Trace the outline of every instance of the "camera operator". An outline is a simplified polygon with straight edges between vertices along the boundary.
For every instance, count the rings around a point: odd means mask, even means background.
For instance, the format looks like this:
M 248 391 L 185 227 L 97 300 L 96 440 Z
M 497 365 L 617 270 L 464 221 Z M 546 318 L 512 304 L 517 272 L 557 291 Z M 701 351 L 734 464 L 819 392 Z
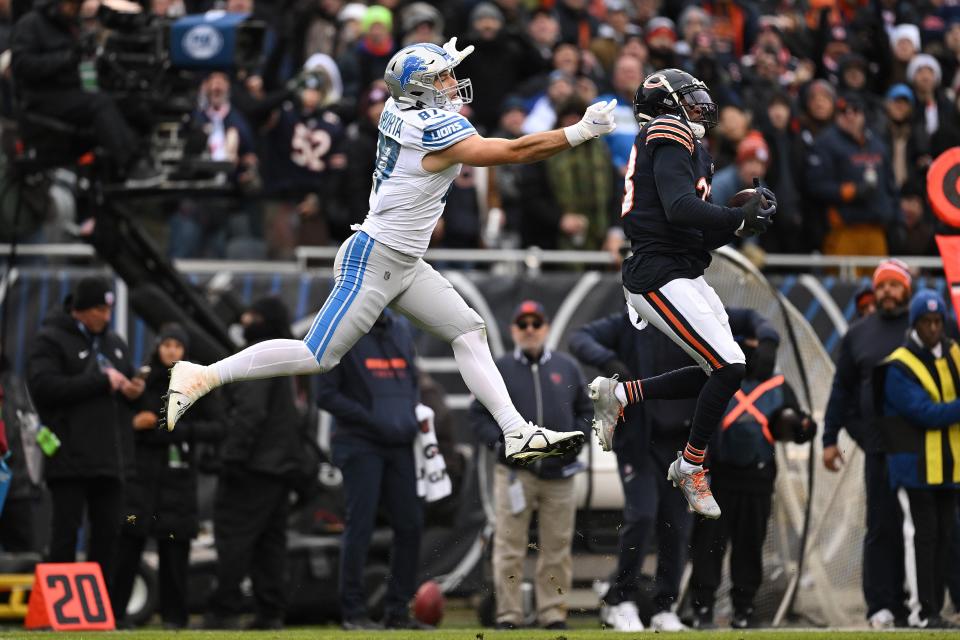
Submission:
M 130 180 L 145 183 L 155 181 L 159 176 L 137 152 L 140 146 L 135 135 L 110 97 L 102 93 L 89 93 L 83 90 L 79 70 L 79 62 L 92 41 L 81 37 L 80 12 L 82 0 L 37 0 L 36 5 L 15 24 L 11 40 L 13 74 L 22 113 L 28 112 L 59 119 L 81 128 L 92 128 L 97 142 L 107 150 L 122 174 Z

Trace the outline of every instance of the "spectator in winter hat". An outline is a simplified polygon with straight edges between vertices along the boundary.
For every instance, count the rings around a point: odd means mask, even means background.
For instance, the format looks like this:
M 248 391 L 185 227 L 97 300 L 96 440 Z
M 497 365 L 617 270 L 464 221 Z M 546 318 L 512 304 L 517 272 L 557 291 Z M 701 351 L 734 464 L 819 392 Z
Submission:
M 895 185 L 899 188 L 912 179 L 916 170 L 916 160 L 918 153 L 918 132 L 913 129 L 913 118 L 915 99 L 913 92 L 908 85 L 900 83 L 892 86 L 886 93 L 884 104 L 886 119 L 886 124 L 883 131 L 884 139 L 890 153 Z
M 676 56 L 674 48 L 677 38 L 675 26 L 672 20 L 665 17 L 656 17 L 649 21 L 645 29 L 645 37 L 649 52 L 651 65 L 657 69 L 672 68 L 676 67 Z
M 922 139 L 925 133 L 927 137 L 921 145 L 921 154 L 926 155 L 920 161 L 920 169 L 924 170 L 935 157 L 948 148 L 960 143 L 960 125 L 955 107 L 944 93 L 940 85 L 942 76 L 940 64 L 933 56 L 926 54 L 917 54 L 910 62 L 907 68 L 907 78 L 915 94 L 917 105 L 914 116 L 914 125 Z

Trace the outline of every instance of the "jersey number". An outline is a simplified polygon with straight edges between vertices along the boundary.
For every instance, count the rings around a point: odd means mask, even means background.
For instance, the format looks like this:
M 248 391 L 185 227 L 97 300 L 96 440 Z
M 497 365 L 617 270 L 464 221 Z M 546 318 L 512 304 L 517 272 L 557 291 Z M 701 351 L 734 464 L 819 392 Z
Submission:
M 378 191 L 380 184 L 389 178 L 396 165 L 399 155 L 401 146 L 399 142 L 390 137 L 380 133 L 378 137 L 377 156 L 375 165 L 373 186 L 374 194 Z
M 625 176 L 625 187 L 624 196 L 622 202 L 621 217 L 625 216 L 632 210 L 634 201 L 634 187 L 633 178 L 635 171 L 635 167 L 637 151 L 636 144 L 631 149 Z
M 291 143 L 291 161 L 311 171 L 320 172 L 326 168 L 324 158 L 332 146 L 332 141 L 328 132 L 322 129 L 312 130 L 301 123 L 296 123 Z
M 700 177 L 696 184 L 696 190 L 699 197 L 704 201 L 708 201 L 710 197 L 712 189 L 712 184 L 708 182 L 705 177 Z

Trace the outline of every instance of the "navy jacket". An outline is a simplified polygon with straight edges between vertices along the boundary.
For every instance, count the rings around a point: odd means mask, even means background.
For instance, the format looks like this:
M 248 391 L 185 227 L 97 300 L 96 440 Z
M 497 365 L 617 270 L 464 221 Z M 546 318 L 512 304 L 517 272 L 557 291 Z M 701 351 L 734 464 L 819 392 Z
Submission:
M 887 356 L 903 343 L 909 325 L 907 312 L 905 308 L 899 315 L 887 316 L 877 312 L 859 320 L 852 325 L 842 339 L 833 384 L 824 419 L 823 447 L 836 445 L 840 428 L 846 428 L 851 437 L 868 453 L 876 453 L 883 450 L 880 434 L 875 423 L 874 381 L 875 369 Z
M 343 358 L 340 364 L 329 372 L 318 377 L 317 400 L 318 406 L 332 414 L 335 420 L 333 442 L 369 442 L 387 445 L 411 445 L 419 428 L 414 409 L 420 400 L 414 363 L 414 345 L 409 321 L 385 309 L 383 320 L 375 324 L 368 333 L 361 338 Z
M 833 124 L 817 137 L 808 160 L 806 183 L 811 195 L 830 207 L 831 218 L 837 214 L 844 224 L 866 223 L 891 224 L 897 221 L 899 208 L 897 202 L 896 189 L 888 156 L 889 152 L 880 138 L 868 130 L 864 144 L 860 144 Z M 872 165 L 879 176 L 876 190 L 865 197 L 862 192 L 866 167 Z
M 588 435 L 593 415 L 592 404 L 586 393 L 586 385 L 582 372 L 574 359 L 563 353 L 545 351 L 538 362 L 532 362 L 517 350 L 498 359 L 496 364 L 504 379 L 512 401 L 523 418 L 552 430 L 562 432 L 578 430 Z M 550 457 L 530 465 L 518 467 L 533 472 L 545 479 L 565 477 L 579 469 L 575 465 L 577 454 L 573 453 L 564 456 Z M 487 410 L 475 399 L 470 408 L 471 421 L 480 442 L 491 445 L 502 439 L 501 429 Z M 512 466 L 504 457 L 501 449 L 500 462 Z
M 615 359 L 626 364 L 634 378 L 646 378 L 693 364 L 690 356 L 660 331 L 649 328 L 639 332 L 631 323 L 628 313 L 623 311 L 596 320 L 580 328 L 571 335 L 569 343 L 570 352 L 583 363 L 599 369 L 602 374 L 609 375 L 608 364 Z M 616 429 L 613 447 L 618 456 L 637 461 L 650 449 L 663 462 L 671 462 L 675 457 L 675 452 L 685 444 L 697 398 L 686 400 L 651 400 L 643 404 L 628 406 L 625 410 L 625 423 Z M 772 341 L 779 343 L 780 337 L 773 325 L 752 309 L 727 308 L 733 335 Z

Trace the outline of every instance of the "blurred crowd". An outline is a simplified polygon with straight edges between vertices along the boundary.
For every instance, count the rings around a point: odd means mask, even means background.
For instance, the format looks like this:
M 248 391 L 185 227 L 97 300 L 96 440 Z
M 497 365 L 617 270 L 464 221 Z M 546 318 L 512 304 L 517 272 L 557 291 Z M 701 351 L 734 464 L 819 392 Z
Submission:
M 937 155 L 960 142 L 957 89 L 960 84 L 960 4 L 952 1 L 844 0 L 510 0 L 434 2 L 391 0 L 368 4 L 341 0 L 227 0 L 223 2 L 153 0 L 146 9 L 156 15 L 177 16 L 215 9 L 254 15 L 268 25 L 260 65 L 250 73 L 212 73 L 202 81 L 194 120 L 203 127 L 209 158 L 233 163 L 240 197 L 167 202 L 163 213 L 171 216 L 167 252 L 173 257 L 288 258 L 297 246 L 338 244 L 366 214 L 379 117 L 388 95 L 382 77 L 387 60 L 402 46 L 415 42 L 441 43 L 453 35 L 477 49 L 456 71 L 473 82 L 474 100 L 463 110 L 482 135 L 510 138 L 563 125 L 596 99 L 618 99 L 616 133 L 540 164 L 492 169 L 465 167 L 454 184 L 432 245 L 445 248 L 526 247 L 619 250 L 618 203 L 630 149 L 638 127 L 632 115 L 632 97 L 648 73 L 667 66 L 684 69 L 707 83 L 720 109 L 719 124 L 704 141 L 715 159 L 713 200 L 722 203 L 758 176 L 779 195 L 778 223 L 758 243 L 767 252 L 879 255 L 936 253 L 932 236 L 939 230 L 925 194 L 925 172 Z M 82 29 L 97 30 L 97 0 L 84 0 L 79 8 Z M 6 48 L 12 26 L 0 28 L 0 48 Z

